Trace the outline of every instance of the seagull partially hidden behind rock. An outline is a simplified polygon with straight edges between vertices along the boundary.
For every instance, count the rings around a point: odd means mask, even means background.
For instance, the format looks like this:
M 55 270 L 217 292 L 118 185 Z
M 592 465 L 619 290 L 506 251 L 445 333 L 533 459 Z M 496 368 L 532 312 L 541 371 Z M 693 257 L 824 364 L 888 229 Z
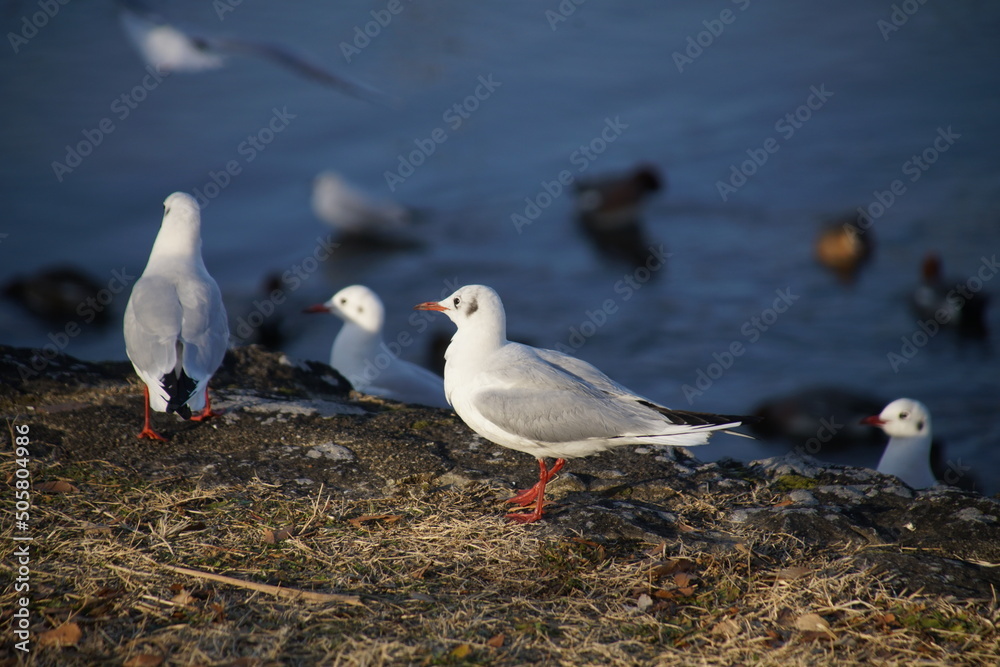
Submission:
M 343 78 L 279 45 L 233 38 L 212 37 L 185 32 L 173 25 L 139 0 L 117 0 L 121 23 L 128 37 L 147 63 L 161 72 L 196 72 L 221 68 L 225 63 L 224 55 L 231 53 L 249 55 L 265 58 L 306 78 L 337 89 L 356 98 L 385 106 L 394 106 L 396 102 L 380 91 L 367 85 Z
M 150 425 L 150 408 L 159 412 L 175 413 L 186 419 L 200 421 L 216 415 L 211 409 L 208 393 L 209 380 L 221 364 L 228 346 L 229 332 L 225 310 L 217 283 L 208 273 L 201 255 L 200 209 L 195 199 L 186 193 L 175 192 L 165 200 L 163 221 L 144 271 L 133 287 L 124 315 L 124 335 L 127 353 L 136 372 L 144 382 L 145 424 L 137 437 L 164 440 Z
M 878 472 L 896 476 L 912 488 L 919 489 L 933 486 L 938 483 L 931 469 L 931 452 L 932 434 L 930 414 L 927 408 L 920 402 L 909 398 L 900 398 L 888 404 L 880 414 L 864 418 L 861 423 L 879 427 L 891 437 L 877 468 Z
M 396 341 L 391 348 L 383 339 L 384 306 L 377 294 L 366 286 L 352 285 L 341 290 L 325 303 L 310 306 L 305 313 L 331 313 L 343 320 L 344 324 L 334 341 L 331 352 L 330 365 L 347 378 L 356 391 L 403 402 L 446 408 L 450 407 L 445 397 L 442 378 L 426 369 L 399 358 L 403 343 Z
M 712 432 L 740 426 L 745 417 L 670 410 L 628 390 L 590 364 L 557 351 L 542 349 L 507 341 L 505 311 L 497 293 L 484 285 L 464 286 L 440 302 L 422 302 L 415 309 L 443 312 L 458 326 L 446 353 L 444 392 L 455 411 L 472 430 L 499 445 L 533 455 L 539 460 L 539 482 L 506 501 L 525 508 L 535 503 L 533 512 L 507 514 L 508 519 L 527 524 L 542 518 L 545 486 L 565 464 L 565 459 L 585 456 L 623 445 L 661 445 L 692 446 L 706 443 Z M 547 468 L 544 457 L 557 457 L 551 469 Z

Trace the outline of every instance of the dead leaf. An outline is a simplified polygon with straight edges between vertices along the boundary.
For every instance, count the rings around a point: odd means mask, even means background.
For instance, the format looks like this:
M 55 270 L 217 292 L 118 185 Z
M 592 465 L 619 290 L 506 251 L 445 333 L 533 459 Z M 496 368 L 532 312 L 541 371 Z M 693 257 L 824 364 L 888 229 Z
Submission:
M 886 613 L 884 614 L 877 615 L 874 619 L 876 623 L 887 626 L 896 624 L 897 620 L 895 614 L 891 613 Z
M 472 647 L 467 643 L 463 643 L 456 647 L 450 652 L 450 656 L 456 659 L 463 659 L 467 657 L 472 651 Z
M 132 657 L 123 664 L 123 667 L 157 667 L 163 663 L 163 657 L 158 655 L 150 654 L 139 654 Z
M 501 632 L 490 639 L 485 643 L 492 648 L 499 649 L 504 645 L 505 641 L 505 634 Z
M 693 570 L 695 565 L 694 561 L 686 558 L 673 558 L 657 566 L 651 570 L 651 578 L 655 581 L 663 577 L 673 575 L 679 572 L 688 572 Z
M 89 536 L 104 535 L 112 535 L 112 530 L 110 526 L 102 524 L 97 524 L 86 521 L 82 521 L 81 524 L 84 529 L 84 534 Z
M 357 528 L 361 528 L 364 523 L 374 521 L 382 521 L 389 524 L 397 522 L 402 519 L 402 515 L 379 514 L 381 515 L 364 515 L 348 520 L 349 523 Z
M 682 532 L 688 533 L 693 532 L 697 532 L 697 529 L 687 524 L 682 521 L 677 521 L 676 527 Z
M 73 622 L 67 622 L 55 628 L 38 634 L 38 643 L 43 646 L 54 646 L 63 647 L 76 645 L 82 636 L 82 632 L 79 626 Z
M 431 564 L 429 563 L 411 572 L 408 576 L 418 579 L 423 579 L 430 568 Z
M 711 628 L 710 633 L 727 637 L 733 637 L 741 632 L 739 624 L 732 619 L 725 618 L 719 621 L 716 625 Z
M 34 485 L 35 490 L 46 493 L 62 493 L 79 492 L 78 488 L 66 481 L 59 480 L 57 481 L 41 482 Z
M 213 622 L 220 623 L 226 620 L 225 610 L 224 606 L 218 603 L 211 603 L 210 607 L 215 613 L 213 618 Z
M 785 507 L 794 504 L 794 503 L 795 502 L 790 499 L 786 499 L 786 500 L 780 502 L 773 505 L 771 506 L 776 508 L 781 507 Z
M 288 529 L 281 529 L 273 531 L 269 529 L 264 529 L 263 534 L 263 541 L 267 544 L 275 544 L 296 535 L 298 531 L 294 528 Z
M 195 604 L 195 597 L 190 594 L 187 590 L 181 589 L 171 600 L 174 604 L 187 606 Z
M 667 544 L 664 540 L 661 543 L 646 551 L 644 554 L 651 558 L 659 557 L 662 558 L 666 552 Z
M 695 587 L 681 587 L 676 589 L 678 594 L 685 597 L 692 597 L 695 593 Z
M 803 577 L 812 572 L 810 568 L 795 566 L 791 567 L 787 567 L 777 571 L 775 576 L 777 580 L 794 580 Z
M 801 631 L 808 632 L 820 632 L 831 633 L 830 627 L 826 620 L 819 615 L 814 613 L 808 613 L 799 616 L 795 621 L 795 628 Z
M 679 587 L 688 587 L 697 577 L 687 572 L 676 572 L 673 577 L 675 585 Z

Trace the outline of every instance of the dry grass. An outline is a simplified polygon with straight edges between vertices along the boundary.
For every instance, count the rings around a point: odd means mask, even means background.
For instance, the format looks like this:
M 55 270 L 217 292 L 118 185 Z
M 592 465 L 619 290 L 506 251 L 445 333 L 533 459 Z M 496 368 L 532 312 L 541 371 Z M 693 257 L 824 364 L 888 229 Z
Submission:
M 27 664 L 224 665 L 319 664 L 343 666 L 469 664 L 515 665 L 539 662 L 552 665 L 913 664 L 996 664 L 1000 655 L 997 600 L 957 600 L 893 594 L 878 573 L 864 570 L 850 550 L 808 547 L 782 535 L 749 535 L 741 547 L 727 554 L 685 553 L 682 544 L 604 543 L 599 536 L 554 537 L 544 525 L 520 526 L 505 522 L 486 489 L 457 492 L 412 487 L 389 499 L 347 502 L 322 490 L 310 497 L 293 497 L 259 481 L 238 487 L 201 488 L 196 481 L 168 477 L 140 483 L 104 461 L 34 472 L 35 482 L 64 479 L 76 487 L 68 492 L 33 492 L 32 649 Z M 292 599 L 181 574 L 160 565 L 177 566 L 290 589 L 360 596 L 363 606 Z M 72 622 L 83 632 L 67 646 L 42 646 L 42 632 Z M 7 625 L 15 594 L 7 580 L 1 602 Z M 3 563 L 11 562 L 11 526 L 4 522 Z M 0 474 L 9 479 L 15 464 L 5 457 Z M 18 660 L 9 642 L 0 662 Z

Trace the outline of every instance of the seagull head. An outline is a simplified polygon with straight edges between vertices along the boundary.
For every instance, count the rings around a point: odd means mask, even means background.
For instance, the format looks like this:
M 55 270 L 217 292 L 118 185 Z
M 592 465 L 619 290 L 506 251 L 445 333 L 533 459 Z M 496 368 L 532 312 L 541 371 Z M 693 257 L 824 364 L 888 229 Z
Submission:
M 493 289 L 482 285 L 468 285 L 460 288 L 440 302 L 426 302 L 416 305 L 414 309 L 442 312 L 456 324 L 460 332 L 464 330 L 480 331 L 491 334 L 499 334 L 504 337 L 506 332 L 505 313 L 500 297 Z
M 384 306 L 377 294 L 368 287 L 361 285 L 352 285 L 342 289 L 326 302 L 308 307 L 304 312 L 311 313 L 325 312 L 334 314 L 346 322 L 352 323 L 365 330 L 374 333 L 380 332 L 384 322 Z
M 175 192 L 167 197 L 163 203 L 164 211 L 161 227 L 150 257 L 200 256 L 201 242 L 200 228 L 201 224 L 200 207 L 194 197 L 182 192 Z
M 931 422 L 928 409 L 921 402 L 908 398 L 900 398 L 887 405 L 879 415 L 864 418 L 861 423 L 881 427 L 890 437 L 929 437 L 931 433 Z

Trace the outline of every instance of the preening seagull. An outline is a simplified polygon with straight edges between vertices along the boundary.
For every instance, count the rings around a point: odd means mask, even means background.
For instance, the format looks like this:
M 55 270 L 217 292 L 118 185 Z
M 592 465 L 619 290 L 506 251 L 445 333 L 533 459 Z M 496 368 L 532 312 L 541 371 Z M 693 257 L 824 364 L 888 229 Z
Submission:
M 150 410 L 176 413 L 186 419 L 201 420 L 213 416 L 208 395 L 209 380 L 221 364 L 228 345 L 229 333 L 226 315 L 218 285 L 205 268 L 201 252 L 200 209 L 195 199 L 186 193 L 175 192 L 165 200 L 163 221 L 144 271 L 134 286 L 125 310 L 124 332 L 127 354 L 144 385 L 145 407 L 145 425 L 137 437 L 164 440 L 150 426 Z
M 418 304 L 416 309 L 444 312 L 458 327 L 446 353 L 444 385 L 448 401 L 467 425 L 482 436 L 502 446 L 531 454 L 539 460 L 539 482 L 507 501 L 523 507 L 535 504 L 534 512 L 507 514 L 508 518 L 523 523 L 536 521 L 542 517 L 545 486 L 565 464 L 565 459 L 586 456 L 618 446 L 642 444 L 689 446 L 704 444 L 713 432 L 738 427 L 746 417 L 670 410 L 621 386 L 590 364 L 557 351 L 542 349 L 507 341 L 505 311 L 497 292 L 487 286 L 471 285 L 460 288 L 442 301 Z M 552 469 L 546 467 L 544 457 L 557 457 Z
M 377 294 L 361 284 L 343 288 L 327 301 L 307 308 L 306 313 L 332 313 L 345 322 L 334 341 L 329 364 L 346 377 L 357 391 L 403 402 L 446 408 L 450 406 L 445 398 L 442 378 L 428 370 L 399 358 L 399 350 L 388 347 L 383 339 L 384 306 Z

